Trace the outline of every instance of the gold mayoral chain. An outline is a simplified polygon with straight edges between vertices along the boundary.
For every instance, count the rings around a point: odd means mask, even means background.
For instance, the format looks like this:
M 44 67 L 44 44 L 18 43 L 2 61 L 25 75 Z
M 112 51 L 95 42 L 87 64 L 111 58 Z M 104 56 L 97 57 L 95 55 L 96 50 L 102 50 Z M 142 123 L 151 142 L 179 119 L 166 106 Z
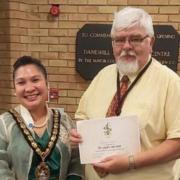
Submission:
M 35 174 L 36 180 L 49 180 L 50 176 L 50 170 L 48 166 L 45 161 L 46 159 L 51 153 L 58 139 L 59 134 L 60 130 L 60 121 L 61 117 L 60 113 L 56 110 L 52 109 L 53 113 L 53 127 L 50 139 L 46 148 L 44 151 L 40 148 L 34 139 L 30 131 L 26 126 L 23 119 L 19 113 L 14 109 L 12 109 L 9 111 L 13 117 L 16 121 L 19 127 L 22 132 L 23 136 L 24 136 L 28 143 L 37 155 L 40 156 L 41 160 L 40 164 L 37 167 L 35 171 Z

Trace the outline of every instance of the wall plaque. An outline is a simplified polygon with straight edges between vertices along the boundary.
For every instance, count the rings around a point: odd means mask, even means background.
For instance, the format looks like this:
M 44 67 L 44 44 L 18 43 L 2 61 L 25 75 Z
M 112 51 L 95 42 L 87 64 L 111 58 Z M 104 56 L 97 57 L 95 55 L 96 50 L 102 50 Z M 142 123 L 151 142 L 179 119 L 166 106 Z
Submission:
M 173 26 L 165 25 L 154 25 L 155 39 L 155 44 L 154 44 L 152 56 L 156 58 L 157 60 L 163 64 L 167 65 L 169 68 L 176 72 L 177 72 L 177 68 L 179 51 L 179 35 L 175 29 L 174 30 Z
M 111 24 L 86 24 L 78 31 L 76 39 L 76 69 L 84 79 L 88 80 L 92 80 L 95 75 L 104 67 L 110 64 L 114 63 L 114 59 L 112 50 L 111 37 L 110 39 Z M 153 57 L 154 57 L 163 64 L 167 65 L 171 69 L 176 72 L 177 68 L 179 49 L 179 35 L 175 29 L 171 26 L 167 25 L 155 25 L 154 28 L 156 41 L 153 50 Z

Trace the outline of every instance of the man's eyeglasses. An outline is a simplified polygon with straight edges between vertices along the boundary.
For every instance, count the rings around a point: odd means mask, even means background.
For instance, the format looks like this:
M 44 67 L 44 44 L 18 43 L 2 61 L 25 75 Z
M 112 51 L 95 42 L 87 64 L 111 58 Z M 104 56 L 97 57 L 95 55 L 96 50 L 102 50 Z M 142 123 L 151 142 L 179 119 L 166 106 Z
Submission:
M 143 41 L 144 40 L 148 37 L 150 36 L 146 35 L 144 37 L 134 36 L 128 37 L 130 38 L 124 37 L 120 37 L 112 39 L 113 45 L 118 46 L 124 46 L 124 45 L 126 42 L 127 40 L 129 44 L 133 46 L 137 46 L 141 44 Z

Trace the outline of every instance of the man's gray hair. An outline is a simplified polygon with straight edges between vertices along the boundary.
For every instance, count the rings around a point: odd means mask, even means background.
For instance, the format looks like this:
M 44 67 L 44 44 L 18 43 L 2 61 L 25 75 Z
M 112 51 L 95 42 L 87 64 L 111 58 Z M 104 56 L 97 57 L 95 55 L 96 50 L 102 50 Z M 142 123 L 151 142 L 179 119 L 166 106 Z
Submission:
M 151 37 L 155 36 L 154 35 L 154 32 L 152 20 L 151 16 L 145 11 L 143 9 L 132 7 L 127 7 L 119 11 L 114 14 L 114 19 L 111 31 L 111 37 L 114 37 L 116 31 L 120 31 L 124 29 L 136 26 L 143 27 L 148 35 Z

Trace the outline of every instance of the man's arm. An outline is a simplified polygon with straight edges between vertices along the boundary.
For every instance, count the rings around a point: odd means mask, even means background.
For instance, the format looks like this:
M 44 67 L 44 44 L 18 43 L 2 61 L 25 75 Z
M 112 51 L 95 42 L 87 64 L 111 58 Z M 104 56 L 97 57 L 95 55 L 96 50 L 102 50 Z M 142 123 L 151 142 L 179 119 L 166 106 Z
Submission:
M 180 157 L 180 140 L 179 138 L 177 139 L 170 139 L 166 140 L 158 146 L 149 150 L 142 152 L 139 153 L 134 155 L 134 167 L 138 169 L 147 166 L 154 165 L 164 163 L 168 161 L 176 159 Z M 129 170 L 129 163 L 130 163 L 127 155 L 116 155 L 105 158 L 102 162 L 95 164 L 94 163 L 95 168 L 101 169 L 101 171 L 104 171 L 110 173 L 114 173 L 114 174 L 123 172 Z

